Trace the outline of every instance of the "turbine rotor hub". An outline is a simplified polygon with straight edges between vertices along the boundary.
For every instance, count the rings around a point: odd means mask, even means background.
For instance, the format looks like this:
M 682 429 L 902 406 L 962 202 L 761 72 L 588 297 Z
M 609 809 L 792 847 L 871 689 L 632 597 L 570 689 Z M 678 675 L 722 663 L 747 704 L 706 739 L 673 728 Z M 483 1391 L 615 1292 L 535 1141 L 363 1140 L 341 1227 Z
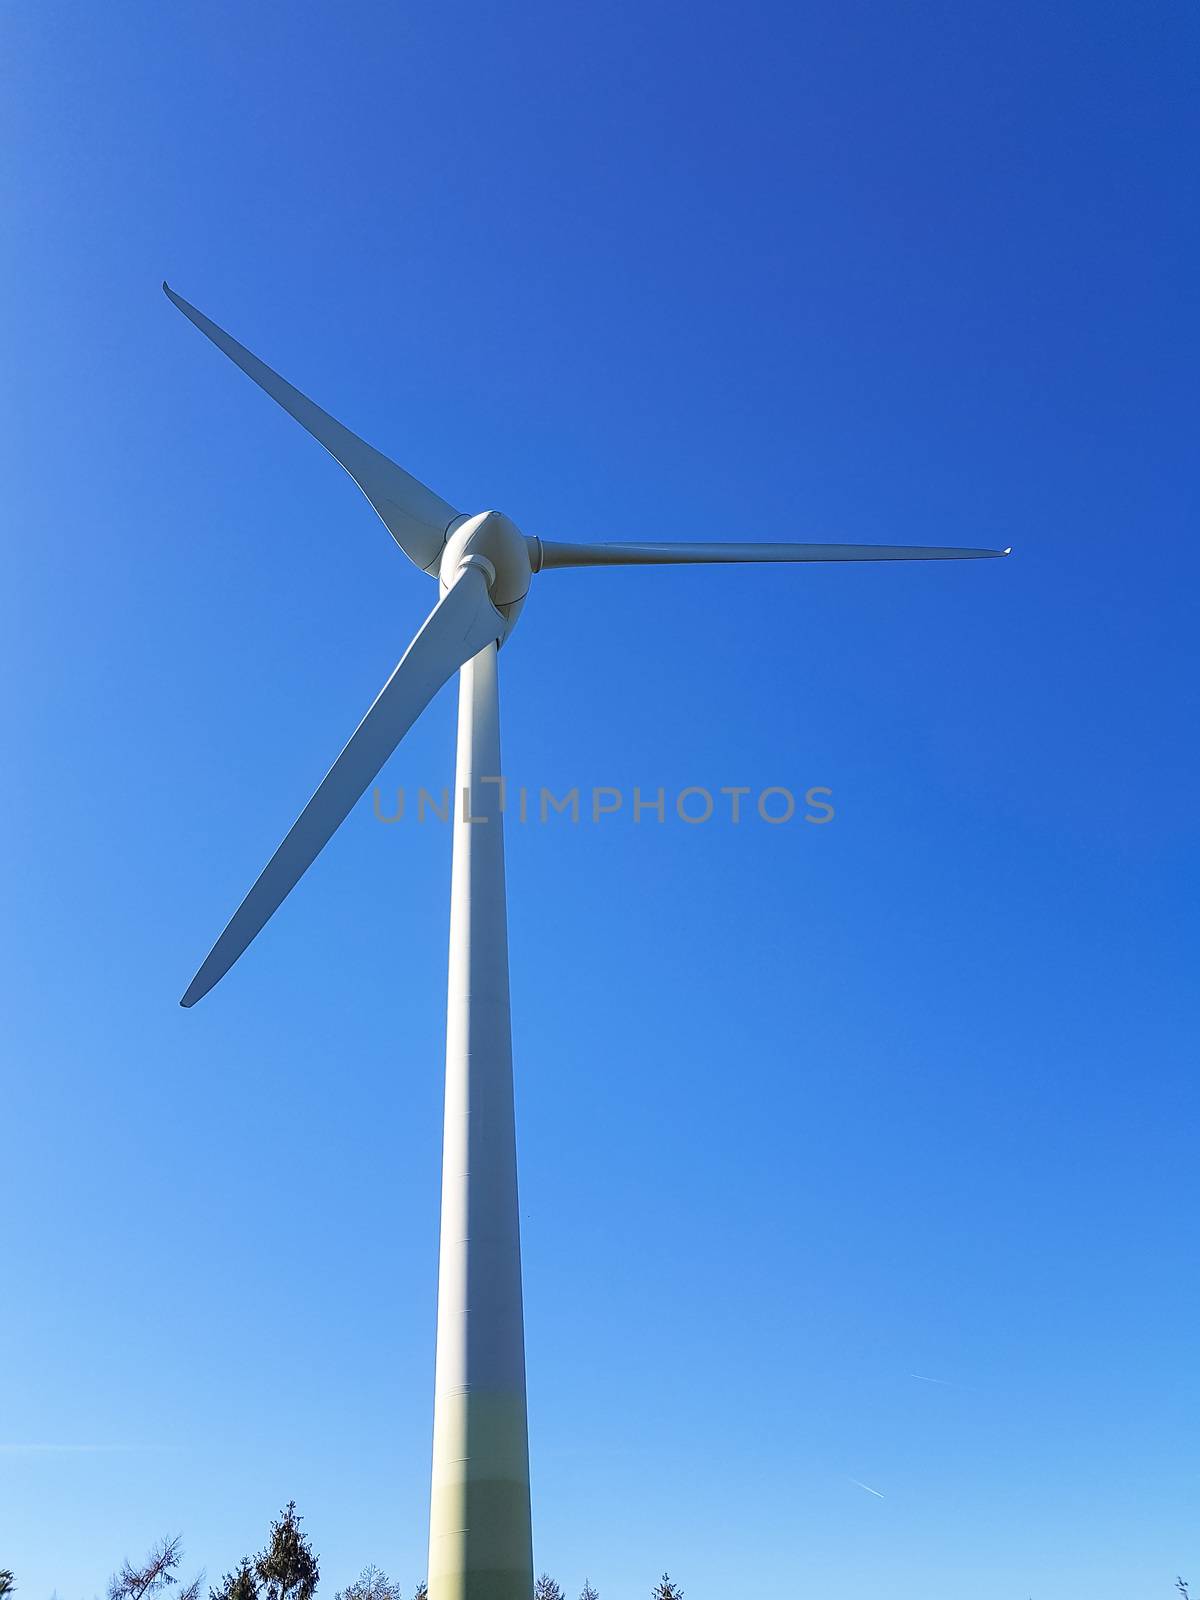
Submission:
M 439 583 L 443 592 L 452 587 L 464 562 L 475 557 L 490 570 L 489 593 L 493 604 L 512 626 L 515 622 L 529 588 L 532 572 L 529 543 L 509 518 L 498 512 L 488 511 L 462 520 L 450 531 L 441 553 L 438 568 Z

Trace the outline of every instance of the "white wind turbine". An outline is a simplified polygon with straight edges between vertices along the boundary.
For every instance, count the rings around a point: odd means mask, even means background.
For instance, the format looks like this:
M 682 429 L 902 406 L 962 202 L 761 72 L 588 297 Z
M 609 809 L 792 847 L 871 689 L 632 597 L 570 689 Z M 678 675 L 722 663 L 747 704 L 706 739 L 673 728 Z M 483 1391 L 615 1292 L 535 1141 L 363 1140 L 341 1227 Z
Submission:
M 1007 555 L 1007 550 L 779 543 L 561 543 L 524 535 L 500 512 L 465 515 L 323 411 L 163 283 L 170 301 L 323 445 L 356 482 L 405 554 L 440 586 L 437 602 L 355 731 L 205 959 L 180 1003 L 192 1007 L 229 970 L 306 871 L 431 699 L 457 670 L 460 678 L 452 869 L 445 1102 L 429 1571 L 429 1600 L 530 1600 L 533 1584 L 522 1297 L 513 1097 L 501 793 L 500 776 L 497 652 L 514 628 L 534 575 L 554 568 L 657 564 L 959 559 Z

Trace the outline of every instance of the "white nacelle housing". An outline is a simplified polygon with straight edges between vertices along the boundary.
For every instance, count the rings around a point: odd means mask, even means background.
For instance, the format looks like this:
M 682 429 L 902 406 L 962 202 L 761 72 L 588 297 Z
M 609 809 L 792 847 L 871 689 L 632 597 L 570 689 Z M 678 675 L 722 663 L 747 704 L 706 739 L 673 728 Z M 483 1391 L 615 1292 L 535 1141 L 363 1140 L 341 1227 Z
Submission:
M 482 557 L 496 574 L 488 583 L 491 601 L 507 620 L 510 628 L 515 622 L 528 591 L 533 570 L 527 541 L 510 519 L 498 512 L 487 511 L 465 519 L 452 529 L 441 553 L 438 567 L 439 581 L 443 592 L 451 587 L 464 560 L 472 556 Z

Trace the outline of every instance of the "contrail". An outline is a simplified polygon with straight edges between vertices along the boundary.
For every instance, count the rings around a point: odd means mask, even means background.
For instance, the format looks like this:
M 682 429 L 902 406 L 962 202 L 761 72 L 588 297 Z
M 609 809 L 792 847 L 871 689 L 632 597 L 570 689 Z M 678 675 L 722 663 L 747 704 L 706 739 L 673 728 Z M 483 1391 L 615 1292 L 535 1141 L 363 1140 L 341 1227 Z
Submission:
M 75 1443 L 0 1443 L 0 1454 L 12 1455 L 29 1454 L 80 1454 L 174 1451 L 180 1447 L 165 1445 L 79 1444 Z
M 910 1373 L 909 1376 L 913 1379 L 942 1386 L 958 1388 L 967 1392 L 977 1392 L 964 1385 L 947 1380 L 920 1374 Z
M 883 1493 L 855 1479 L 851 1478 L 848 1480 L 856 1485 L 870 1494 L 880 1498 L 884 1498 Z

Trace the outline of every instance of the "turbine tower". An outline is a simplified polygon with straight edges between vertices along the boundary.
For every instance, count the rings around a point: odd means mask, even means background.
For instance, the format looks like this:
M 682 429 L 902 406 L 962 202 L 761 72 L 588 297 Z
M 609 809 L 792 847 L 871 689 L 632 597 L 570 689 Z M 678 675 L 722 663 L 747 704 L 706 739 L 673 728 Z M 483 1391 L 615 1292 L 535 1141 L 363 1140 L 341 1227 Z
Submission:
M 557 568 L 657 564 L 961 559 L 1008 555 L 1008 550 L 783 543 L 563 543 L 522 535 L 506 516 L 493 511 L 466 516 L 327 414 L 164 283 L 171 302 L 322 444 L 356 482 L 406 556 L 440 586 L 437 602 L 342 751 L 199 968 L 180 1004 L 190 1008 L 230 969 L 305 872 L 438 690 L 459 672 L 429 1573 L 429 1600 L 530 1600 L 533 1584 L 524 1346 L 505 897 L 497 655 L 518 620 L 534 575 Z

